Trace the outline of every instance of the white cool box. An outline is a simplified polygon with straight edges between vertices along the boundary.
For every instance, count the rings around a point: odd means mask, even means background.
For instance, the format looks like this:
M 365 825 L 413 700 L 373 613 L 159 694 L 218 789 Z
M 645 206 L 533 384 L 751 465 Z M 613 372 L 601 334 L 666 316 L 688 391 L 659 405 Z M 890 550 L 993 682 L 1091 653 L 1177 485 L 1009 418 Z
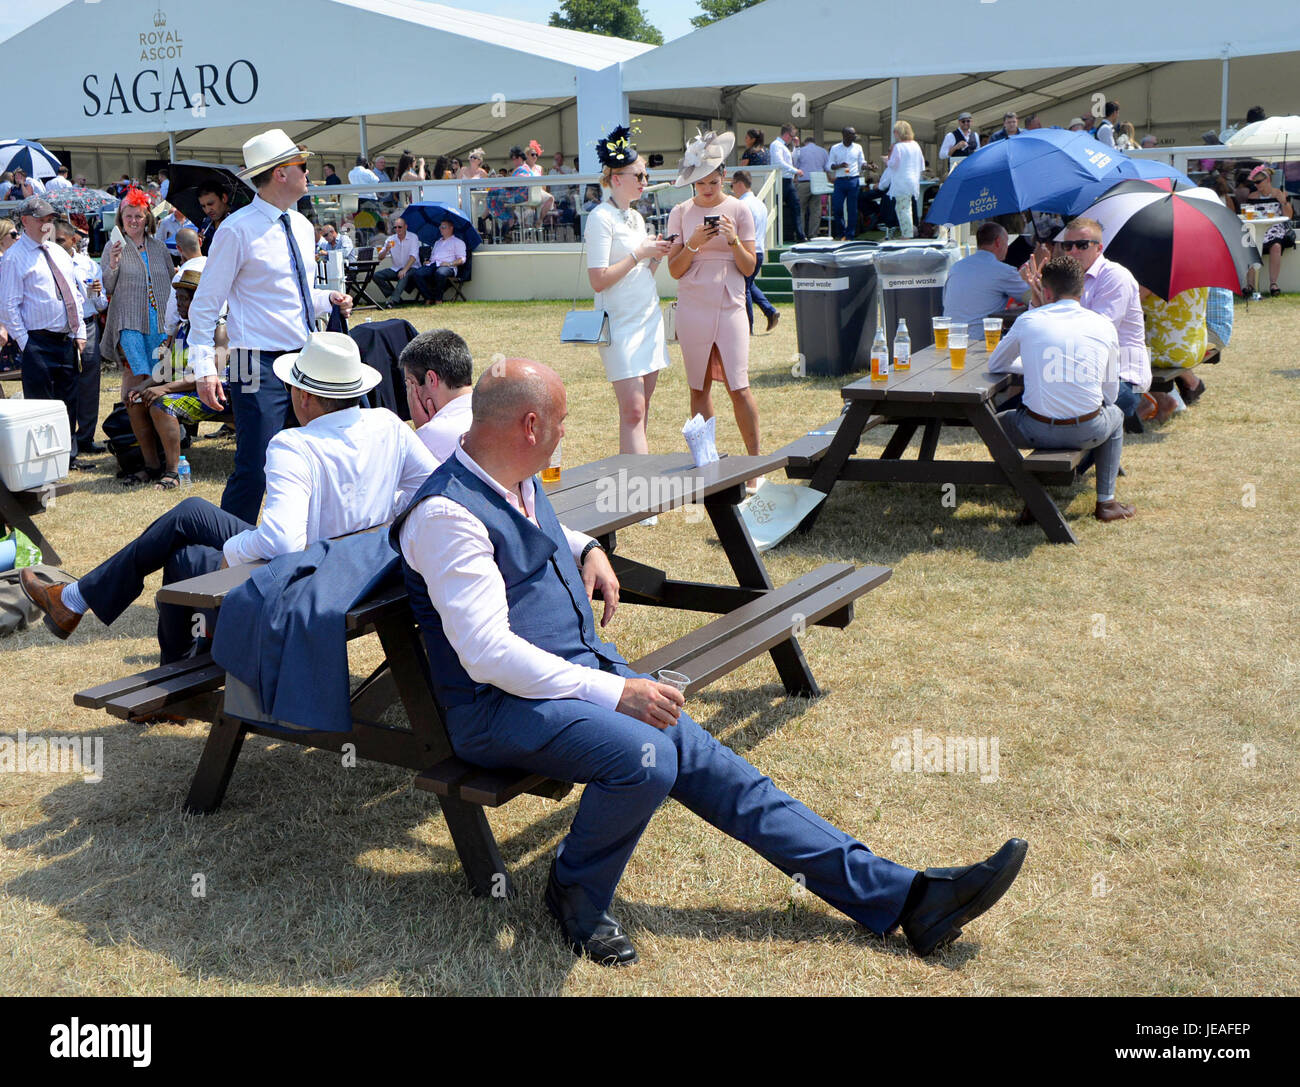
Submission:
M 71 448 L 71 437 L 66 407 L 62 402 L 53 400 L 0 399 L 0 477 L 10 491 L 26 490 L 61 479 L 68 474 Z

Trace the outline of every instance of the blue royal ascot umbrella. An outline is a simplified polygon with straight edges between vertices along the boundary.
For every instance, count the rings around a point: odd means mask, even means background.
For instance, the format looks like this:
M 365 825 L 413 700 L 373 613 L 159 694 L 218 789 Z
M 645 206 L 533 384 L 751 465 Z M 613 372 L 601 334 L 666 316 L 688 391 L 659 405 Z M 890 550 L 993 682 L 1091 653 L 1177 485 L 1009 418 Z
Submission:
M 445 219 L 452 221 L 454 234 L 464 242 L 468 251 L 473 251 L 482 243 L 482 239 L 472 223 L 459 209 L 443 203 L 430 201 L 411 204 L 402 211 L 401 215 L 410 230 L 414 232 L 422 243 L 432 245 L 440 238 L 438 224 Z
M 0 140 L 0 173 L 22 169 L 28 177 L 35 177 L 42 180 L 56 176 L 60 165 L 58 158 L 42 146 L 39 142 L 23 140 Z
M 926 217 L 928 222 L 956 224 L 1029 210 L 1069 213 L 1078 203 L 1080 191 L 1107 178 L 1125 176 L 1119 172 L 1134 161 L 1085 133 L 1054 129 L 1027 130 L 1013 137 L 985 145 L 961 161 L 941 187 Z
M 1121 157 L 1117 175 L 1083 187 L 1065 213 L 1071 215 L 1079 215 L 1125 180 L 1134 180 L 1156 184 L 1165 191 L 1181 191 L 1198 187 L 1195 182 L 1171 166 L 1155 160 Z

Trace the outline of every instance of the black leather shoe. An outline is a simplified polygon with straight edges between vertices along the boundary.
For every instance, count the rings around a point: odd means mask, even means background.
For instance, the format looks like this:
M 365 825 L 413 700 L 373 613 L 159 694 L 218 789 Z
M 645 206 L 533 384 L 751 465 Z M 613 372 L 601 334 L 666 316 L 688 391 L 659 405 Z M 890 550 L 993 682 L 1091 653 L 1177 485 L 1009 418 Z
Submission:
M 624 966 L 637 962 L 638 958 L 634 947 L 618 922 L 606 912 L 595 912 L 579 886 L 565 888 L 556 880 L 554 859 L 549 874 L 545 897 L 546 907 L 559 923 L 565 939 L 576 955 L 588 957 L 602 966 Z
M 914 952 L 922 957 L 959 937 L 964 925 L 990 908 L 1007 890 L 1020 872 L 1028 847 L 1026 840 L 1012 838 L 998 851 L 985 861 L 968 867 L 927 869 L 921 876 L 925 884 L 918 901 L 900 920 L 906 937 Z
M 79 442 L 79 452 L 93 455 L 106 453 L 108 448 L 102 443 L 92 441 L 82 446 Z

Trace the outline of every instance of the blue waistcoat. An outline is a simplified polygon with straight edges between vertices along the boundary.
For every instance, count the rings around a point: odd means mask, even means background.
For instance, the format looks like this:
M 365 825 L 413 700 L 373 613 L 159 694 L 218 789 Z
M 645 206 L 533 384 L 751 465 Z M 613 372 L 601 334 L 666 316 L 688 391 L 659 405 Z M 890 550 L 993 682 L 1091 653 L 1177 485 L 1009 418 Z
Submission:
M 391 528 L 392 547 L 401 555 L 399 535 L 406 518 L 424 500 L 440 495 L 462 506 L 485 525 L 506 589 L 509 625 L 513 633 L 541 648 L 574 663 L 610 671 L 612 665 L 627 665 L 614 646 L 599 638 L 583 583 L 563 531 L 539 482 L 534 480 L 536 526 L 452 455 L 432 474 Z M 427 653 L 434 691 L 451 719 L 456 709 L 496 698 L 500 689 L 471 679 L 443 630 L 441 619 L 432 604 L 423 576 L 403 562 L 409 600 L 420 626 Z

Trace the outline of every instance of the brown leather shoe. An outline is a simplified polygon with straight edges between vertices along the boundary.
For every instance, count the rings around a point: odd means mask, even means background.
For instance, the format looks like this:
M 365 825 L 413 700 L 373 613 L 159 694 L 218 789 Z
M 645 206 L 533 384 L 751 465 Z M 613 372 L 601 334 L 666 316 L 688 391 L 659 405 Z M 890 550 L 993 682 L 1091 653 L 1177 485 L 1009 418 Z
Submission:
M 777 325 L 780 319 L 780 312 L 774 310 L 772 314 L 768 315 L 766 319 L 766 331 L 771 332 Z
M 1117 500 L 1113 499 L 1103 502 L 1097 502 L 1094 513 L 1095 518 L 1100 521 L 1107 522 L 1131 518 L 1135 513 L 1135 507 L 1121 503 Z
M 65 584 L 44 584 L 31 569 L 22 569 L 20 573 L 20 585 L 27 598 L 44 613 L 44 624 L 58 638 L 66 640 L 76 628 L 82 618 L 81 614 L 75 613 L 62 604 L 61 599 Z

